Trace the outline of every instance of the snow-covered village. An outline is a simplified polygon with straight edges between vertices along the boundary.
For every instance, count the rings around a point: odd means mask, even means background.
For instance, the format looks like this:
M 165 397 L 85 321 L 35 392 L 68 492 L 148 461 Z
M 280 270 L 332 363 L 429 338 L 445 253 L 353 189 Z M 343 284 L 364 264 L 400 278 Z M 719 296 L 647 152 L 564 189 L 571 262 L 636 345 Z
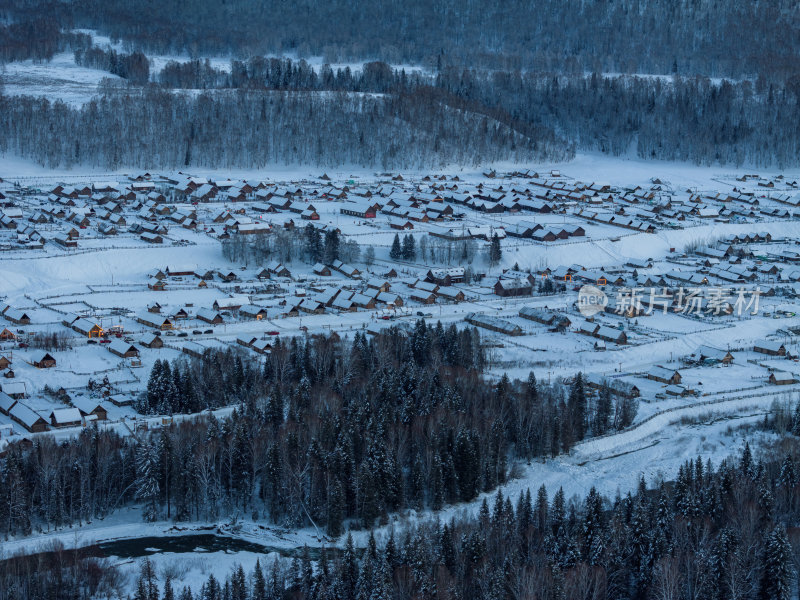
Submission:
M 800 14 L 796 1 L 753 3 L 652 0 L 498 2 L 451 0 L 390 2 L 205 0 L 16 0 L 0 4 L 0 600 L 790 600 L 800 597 Z
M 572 496 L 589 483 L 607 495 L 635 490 L 638 475 L 650 481 L 673 477 L 680 464 L 701 452 L 717 457 L 741 450 L 744 435 L 778 409 L 790 411 L 800 383 L 797 311 L 800 293 L 800 250 L 796 237 L 800 192 L 791 174 L 719 173 L 680 168 L 660 177 L 643 163 L 620 170 L 613 183 L 575 176 L 567 169 L 439 173 L 326 174 L 286 180 L 136 172 L 111 181 L 56 175 L 4 179 L 2 186 L 3 264 L 0 421 L 1 447 L 34 447 L 113 432 L 115 439 L 160 440 L 182 424 L 225 420 L 235 412 L 270 409 L 243 406 L 240 385 L 273 361 L 324 360 L 322 346 L 337 343 L 326 352 L 406 341 L 414 348 L 435 339 L 467 344 L 493 385 L 532 378 L 554 394 L 584 394 L 586 430 L 566 433 L 536 422 L 535 460 L 478 485 L 490 499 L 497 484 L 513 497 L 524 487 L 549 481 Z M 312 517 L 289 510 L 283 527 L 262 529 L 256 503 L 242 502 L 237 517 L 218 520 L 231 498 L 207 496 L 224 482 L 206 480 L 181 519 L 191 523 L 177 528 L 161 505 L 145 521 L 148 534 L 165 538 L 193 529 L 286 548 L 334 546 L 348 519 L 332 524 L 329 513 Z M 82 491 L 75 490 L 52 523 L 33 525 L 42 535 L 20 537 L 19 523 L 6 530 L 8 549 L 37 548 L 43 539 L 71 546 L 124 538 L 142 525 L 142 505 L 89 518 L 84 526 L 58 526 L 84 514 Z M 424 501 L 395 512 L 381 527 L 424 519 Z M 480 495 L 466 504 L 439 500 L 438 513 L 478 509 Z M 581 304 L 584 290 L 595 289 L 604 297 L 595 307 Z M 268 449 L 248 449 L 249 469 L 259 469 L 257 456 Z M 589 159 L 574 166 L 591 174 L 596 167 Z

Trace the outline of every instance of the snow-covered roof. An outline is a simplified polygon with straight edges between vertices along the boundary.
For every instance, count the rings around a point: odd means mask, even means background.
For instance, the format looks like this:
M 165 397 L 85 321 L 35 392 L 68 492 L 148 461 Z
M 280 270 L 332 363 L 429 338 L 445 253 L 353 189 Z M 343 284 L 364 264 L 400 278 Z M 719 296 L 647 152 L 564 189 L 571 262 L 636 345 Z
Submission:
M 38 420 L 45 420 L 42 416 L 35 412 L 30 407 L 20 402 L 18 402 L 10 409 L 9 414 L 24 425 L 29 428 L 35 424 Z

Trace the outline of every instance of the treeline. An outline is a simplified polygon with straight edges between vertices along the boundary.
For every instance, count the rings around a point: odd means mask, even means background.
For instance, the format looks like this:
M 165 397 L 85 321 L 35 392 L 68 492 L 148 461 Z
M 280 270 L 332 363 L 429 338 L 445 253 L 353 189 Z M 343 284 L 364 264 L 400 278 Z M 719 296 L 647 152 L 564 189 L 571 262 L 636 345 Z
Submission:
M 64 29 L 68 26 L 68 21 L 54 16 L 47 7 L 37 8 L 32 14 L 8 21 L 3 20 L 3 10 L 0 6 L 0 65 L 7 62 L 27 60 L 41 61 L 50 60 L 56 53 L 69 50 L 91 48 L 92 40 L 91 35 L 70 32 Z
M 646 73 L 744 77 L 796 73 L 800 42 L 796 35 L 798 8 L 793 0 L 749 3 L 702 0 L 614 0 L 606 2 L 559 0 L 488 2 L 484 0 L 458 0 L 352 3 L 342 0 L 267 1 L 255 3 L 245 0 L 213 1 L 149 0 L 132 5 L 124 0 L 79 0 L 65 4 L 65 19 L 78 26 L 94 28 L 150 53 L 248 57 L 252 55 L 295 53 L 301 57 L 322 56 L 329 63 L 376 59 L 395 64 L 414 63 L 434 68 L 450 66 L 580 73 L 591 72 Z M 50 3 L 25 2 L 45 14 Z
M 718 468 L 698 457 L 681 465 L 677 480 L 648 488 L 642 478 L 636 491 L 610 501 L 591 488 L 583 500 L 567 500 L 561 488 L 551 495 L 543 485 L 533 494 L 530 489 L 513 499 L 498 491 L 491 503 L 484 501 L 477 515 L 408 526 L 396 536 L 393 530 L 378 543 L 372 534 L 362 552 L 355 549 L 350 535 L 339 553 L 321 552 L 319 559 L 312 561 L 308 551 L 290 563 L 257 564 L 249 574 L 237 565 L 222 582 L 212 575 L 198 587 L 174 589 L 169 577 L 160 582 L 147 558 L 142 563 L 134 598 L 138 600 L 179 597 L 183 600 L 279 600 L 294 598 L 313 600 L 412 599 L 511 600 L 517 598 L 579 600 L 643 599 L 674 600 L 790 600 L 794 595 L 800 545 L 794 526 L 800 516 L 800 486 L 798 482 L 798 446 L 795 438 L 782 461 L 755 462 L 747 445 L 739 457 L 726 459 Z
M 91 598 L 109 598 L 120 597 L 125 581 L 115 566 L 109 560 L 91 557 L 91 549 L 66 550 L 60 542 L 52 542 L 42 546 L 40 553 L 32 555 L 3 555 L 0 559 L 0 600 L 16 600 L 42 598 L 57 600 L 83 600 Z
M 627 426 L 635 415 L 635 403 L 621 400 L 615 403 L 606 389 L 597 399 L 589 396 L 579 375 L 571 384 L 541 385 L 532 374 L 527 381 L 490 381 L 481 375 L 485 360 L 477 330 L 427 326 L 421 319 L 408 336 L 395 329 L 369 340 L 359 332 L 352 341 L 318 336 L 278 343 L 260 366 L 233 352 L 209 351 L 199 360 L 156 363 L 139 407 L 144 412 L 167 414 L 235 404 L 230 418 L 198 417 L 135 439 L 93 429 L 84 430 L 77 438 L 58 443 L 49 438 L 36 438 L 30 451 L 12 446 L 0 466 L 0 534 L 26 533 L 100 518 L 138 502 L 146 519 L 212 520 L 242 513 L 288 526 L 315 526 L 337 536 L 349 525 L 371 527 L 390 512 L 406 508 L 437 509 L 448 503 L 468 501 L 508 480 L 513 462 L 564 453 L 584 437 Z
M 473 164 L 498 160 L 531 161 L 567 159 L 573 150 L 546 127 L 527 128 L 523 133 L 488 116 L 450 108 L 425 93 L 380 96 L 344 93 L 230 91 L 193 95 L 147 90 L 102 96 L 79 108 L 27 97 L 0 97 L 0 151 L 11 152 L 51 167 L 80 164 L 117 168 L 121 165 L 163 169 L 189 166 L 228 167 L 262 167 L 272 164 L 358 165 L 385 168 L 432 168 L 448 164 Z
M 328 229 L 323 233 L 311 223 L 302 228 L 298 227 L 290 229 L 278 229 L 270 236 L 234 236 L 222 241 L 222 256 L 230 261 L 241 264 L 264 264 L 274 259 L 289 265 L 298 260 L 314 265 L 319 262 L 329 265 L 338 259 L 345 263 L 358 262 L 361 256 L 361 246 L 353 239 L 343 239 L 336 229 Z M 370 246 L 364 256 L 367 261 Z
M 119 53 L 112 49 L 104 50 L 97 47 L 74 50 L 74 60 L 78 65 L 107 71 L 122 78 L 127 79 L 132 83 L 142 85 L 147 83 L 149 79 L 149 61 L 145 55 L 138 51 L 129 54 Z
M 429 82 L 429 77 L 416 74 L 409 74 L 403 69 L 394 69 L 386 63 L 375 61 L 365 63 L 360 69 L 352 70 L 348 67 L 333 69 L 327 63 L 316 69 L 303 60 L 292 60 L 288 58 L 269 58 L 255 55 L 247 60 L 231 60 L 229 70 L 212 66 L 209 60 L 169 61 L 157 75 L 157 81 L 165 87 L 193 89 L 233 88 L 306 91 L 343 91 L 385 93 L 391 91 L 405 90 Z
M 625 154 L 633 147 L 639 156 L 646 159 L 675 160 L 706 164 L 796 165 L 800 154 L 800 133 L 796 125 L 800 116 L 800 77 L 771 82 L 761 76 L 754 81 L 714 82 L 706 78 L 603 77 L 599 75 L 551 76 L 516 71 L 488 73 L 471 70 L 446 70 L 437 77 L 436 86 L 457 97 L 490 110 L 503 110 L 522 123 L 536 123 L 555 129 L 582 149 L 598 150 L 613 155 Z
M 105 69 L 139 86 L 150 81 L 144 52 L 189 54 L 191 61 L 170 61 L 143 90 L 119 88 L 81 109 L 22 99 L 0 99 L 0 151 L 10 151 L 49 167 L 82 165 L 106 168 L 256 168 L 274 164 L 353 165 L 381 168 L 435 168 L 450 164 L 473 166 L 498 161 L 547 162 L 571 159 L 576 148 L 622 156 L 634 149 L 640 158 L 715 164 L 792 167 L 800 155 L 800 71 L 797 66 L 800 40 L 795 34 L 800 8 L 790 0 L 747 4 L 705 0 L 615 0 L 608 2 L 561 1 L 488 3 L 476 0 L 408 3 L 375 2 L 366 7 L 345 2 L 212 2 L 145 1 L 133 7 L 120 0 L 53 3 L 29 0 L 0 12 L 0 60 L 48 59 L 59 49 L 74 49 L 78 63 Z M 74 26 L 95 27 L 124 42 L 129 54 L 92 47 L 89 35 L 66 33 Z M 321 55 L 326 62 L 357 61 L 361 68 L 313 68 L 301 58 Z M 208 90 L 202 96 L 162 94 L 150 88 Z M 203 55 L 232 57 L 230 70 L 214 67 Z M 425 75 L 390 68 L 391 64 L 423 65 Z M 271 53 L 299 59 L 263 57 Z M 645 73 L 641 78 L 613 73 Z
M 149 558 L 142 559 L 131 597 L 137 600 L 350 600 L 373 599 L 510 600 L 517 598 L 579 600 L 637 600 L 641 599 L 692 600 L 789 600 L 795 595 L 799 542 L 794 526 L 800 517 L 800 456 L 797 438 L 789 437 L 773 444 L 765 460 L 754 458 L 747 444 L 739 456 L 726 459 L 717 467 L 699 457 L 680 466 L 676 480 L 648 486 L 642 478 L 636 490 L 608 500 L 591 487 L 584 499 L 568 499 L 562 490 L 548 490 L 544 485 L 511 498 L 498 491 L 490 502 L 484 500 L 477 514 L 404 525 L 403 529 L 368 538 L 365 548 L 356 548 L 349 534 L 340 549 L 321 549 L 313 560 L 308 547 L 294 560 L 257 561 L 251 572 L 235 565 L 223 581 L 212 574 L 200 584 L 182 588 L 172 580 L 170 569 L 159 573 Z M 34 597 L 73 599 L 120 593 L 118 570 L 73 552 L 55 552 L 32 557 L 22 557 L 0 562 L 0 600 Z
M 568 160 L 577 148 L 621 156 L 634 149 L 640 158 L 685 161 L 703 165 L 720 164 L 790 167 L 797 164 L 800 153 L 800 76 L 773 83 L 762 77 L 753 81 L 715 82 L 705 78 L 662 78 L 547 75 L 530 73 L 445 69 L 432 80 L 403 73 L 376 62 L 362 73 L 325 69 L 317 73 L 301 61 L 254 59 L 246 63 L 234 61 L 231 74 L 214 68 L 207 62 L 171 63 L 160 76 L 163 87 L 213 88 L 198 96 L 161 90 L 151 83 L 143 89 L 114 90 L 79 108 L 27 98 L 0 98 L 0 151 L 10 151 L 51 167 L 79 164 L 104 167 L 179 168 L 188 166 L 229 167 L 261 167 L 271 164 L 357 165 L 381 168 L 434 168 L 449 164 L 473 165 L 500 160 L 521 161 Z M 145 57 L 91 50 L 75 52 L 85 61 L 94 56 L 103 61 L 114 55 L 118 74 L 139 64 L 137 77 L 146 77 Z
M 525 135 L 537 136 L 537 125 L 559 132 L 580 148 L 616 155 L 628 153 L 633 145 L 641 158 L 686 161 L 703 164 L 795 165 L 800 151 L 800 134 L 794 125 L 800 118 L 800 76 L 793 75 L 784 79 L 769 79 L 762 74 L 752 80 L 715 82 L 707 78 L 561 75 L 516 71 L 487 71 L 449 68 L 441 70 L 434 78 L 405 72 L 378 61 L 365 64 L 362 72 L 324 66 L 318 73 L 303 61 L 257 57 L 245 62 L 232 60 L 230 72 L 213 68 L 207 62 L 169 63 L 158 79 L 166 87 L 336 91 L 425 95 L 441 105 L 486 116 Z

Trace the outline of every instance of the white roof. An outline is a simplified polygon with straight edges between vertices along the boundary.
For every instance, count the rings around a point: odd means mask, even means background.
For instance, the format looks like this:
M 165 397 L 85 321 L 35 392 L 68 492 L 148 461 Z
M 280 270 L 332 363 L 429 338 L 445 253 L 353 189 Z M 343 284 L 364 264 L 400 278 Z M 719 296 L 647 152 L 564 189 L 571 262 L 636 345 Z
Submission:
M 133 345 L 121 339 L 114 339 L 109 346 L 109 350 L 120 354 L 124 354 L 130 350 L 131 348 L 136 349 Z
M 102 402 L 91 398 L 87 398 L 74 398 L 72 401 L 73 405 L 78 409 L 86 413 L 90 413 L 99 407 L 104 408 L 102 405 Z
M 81 420 L 81 415 L 79 409 L 75 408 L 66 408 L 54 410 L 51 414 L 55 422 L 59 424 L 63 423 L 80 422 Z
M 220 309 L 231 307 L 237 307 L 245 305 L 251 304 L 249 296 L 243 294 L 239 294 L 231 297 L 223 297 L 215 299 L 214 303 L 216 303 Z
M 771 373 L 776 381 L 794 381 L 794 375 L 790 373 L 781 371 L 776 371 Z
M 13 382 L 4 383 L 0 385 L 0 389 L 5 393 L 10 395 L 15 394 L 26 394 L 26 386 L 24 382 L 20 381 Z
M 214 320 L 218 316 L 222 317 L 218 312 L 208 308 L 198 308 L 196 315 L 198 318 L 202 318 L 210 320 Z
M 18 402 L 10 409 L 9 414 L 28 427 L 31 426 L 43 417 L 31 409 L 26 405 L 20 402 Z
M 3 411 L 8 412 L 11 408 L 17 401 L 9 396 L 8 393 L 0 392 L 0 407 Z

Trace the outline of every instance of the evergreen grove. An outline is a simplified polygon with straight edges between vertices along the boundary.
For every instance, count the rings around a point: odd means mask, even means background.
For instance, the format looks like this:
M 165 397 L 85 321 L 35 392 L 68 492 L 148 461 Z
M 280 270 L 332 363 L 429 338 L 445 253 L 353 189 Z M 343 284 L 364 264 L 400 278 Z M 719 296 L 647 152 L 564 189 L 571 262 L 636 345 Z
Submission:
M 568 499 L 562 490 L 530 489 L 513 498 L 497 491 L 490 502 L 484 499 L 476 516 L 463 515 L 444 521 L 431 519 L 370 535 L 364 548 L 356 548 L 349 533 L 339 548 L 319 549 L 314 559 L 306 546 L 293 560 L 260 558 L 251 571 L 235 565 L 223 581 L 212 575 L 188 588 L 173 584 L 168 570 L 158 571 L 149 559 L 141 560 L 132 598 L 136 600 L 362 600 L 374 599 L 487 600 L 647 600 L 721 600 L 735 598 L 754 600 L 788 600 L 793 597 L 799 540 L 791 526 L 799 518 L 798 440 L 793 436 L 773 445 L 767 461 L 755 460 L 747 444 L 738 457 L 726 459 L 717 468 L 700 458 L 683 463 L 675 481 L 658 483 L 649 489 L 641 478 L 637 489 L 609 500 L 591 488 L 583 499 Z M 113 595 L 121 586 L 114 568 L 95 559 L 81 559 L 78 553 L 55 550 L 50 562 L 24 557 L 0 562 L 0 599 L 42 597 L 74 599 L 97 595 Z M 786 451 L 781 461 L 778 447 Z
M 447 504 L 469 501 L 507 481 L 513 462 L 566 453 L 579 439 L 629 425 L 635 414 L 635 403 L 613 399 L 605 389 L 595 399 L 586 394 L 580 374 L 571 384 L 541 385 L 532 374 L 526 381 L 492 381 L 482 375 L 485 361 L 477 330 L 428 325 L 420 319 L 409 336 L 395 329 L 371 339 L 358 332 L 351 341 L 337 336 L 312 336 L 281 343 L 260 363 L 237 350 L 208 351 L 202 359 L 157 362 L 136 408 L 146 414 L 194 413 L 229 405 L 237 406 L 230 418 L 200 417 L 130 439 L 88 428 L 76 438 L 58 443 L 40 436 L 29 451 L 13 446 L 0 465 L 0 534 L 18 534 L 84 523 L 137 503 L 145 519 L 214 520 L 241 513 L 286 526 L 315 526 L 335 537 L 347 527 L 372 527 L 391 512 L 406 509 L 438 509 Z

